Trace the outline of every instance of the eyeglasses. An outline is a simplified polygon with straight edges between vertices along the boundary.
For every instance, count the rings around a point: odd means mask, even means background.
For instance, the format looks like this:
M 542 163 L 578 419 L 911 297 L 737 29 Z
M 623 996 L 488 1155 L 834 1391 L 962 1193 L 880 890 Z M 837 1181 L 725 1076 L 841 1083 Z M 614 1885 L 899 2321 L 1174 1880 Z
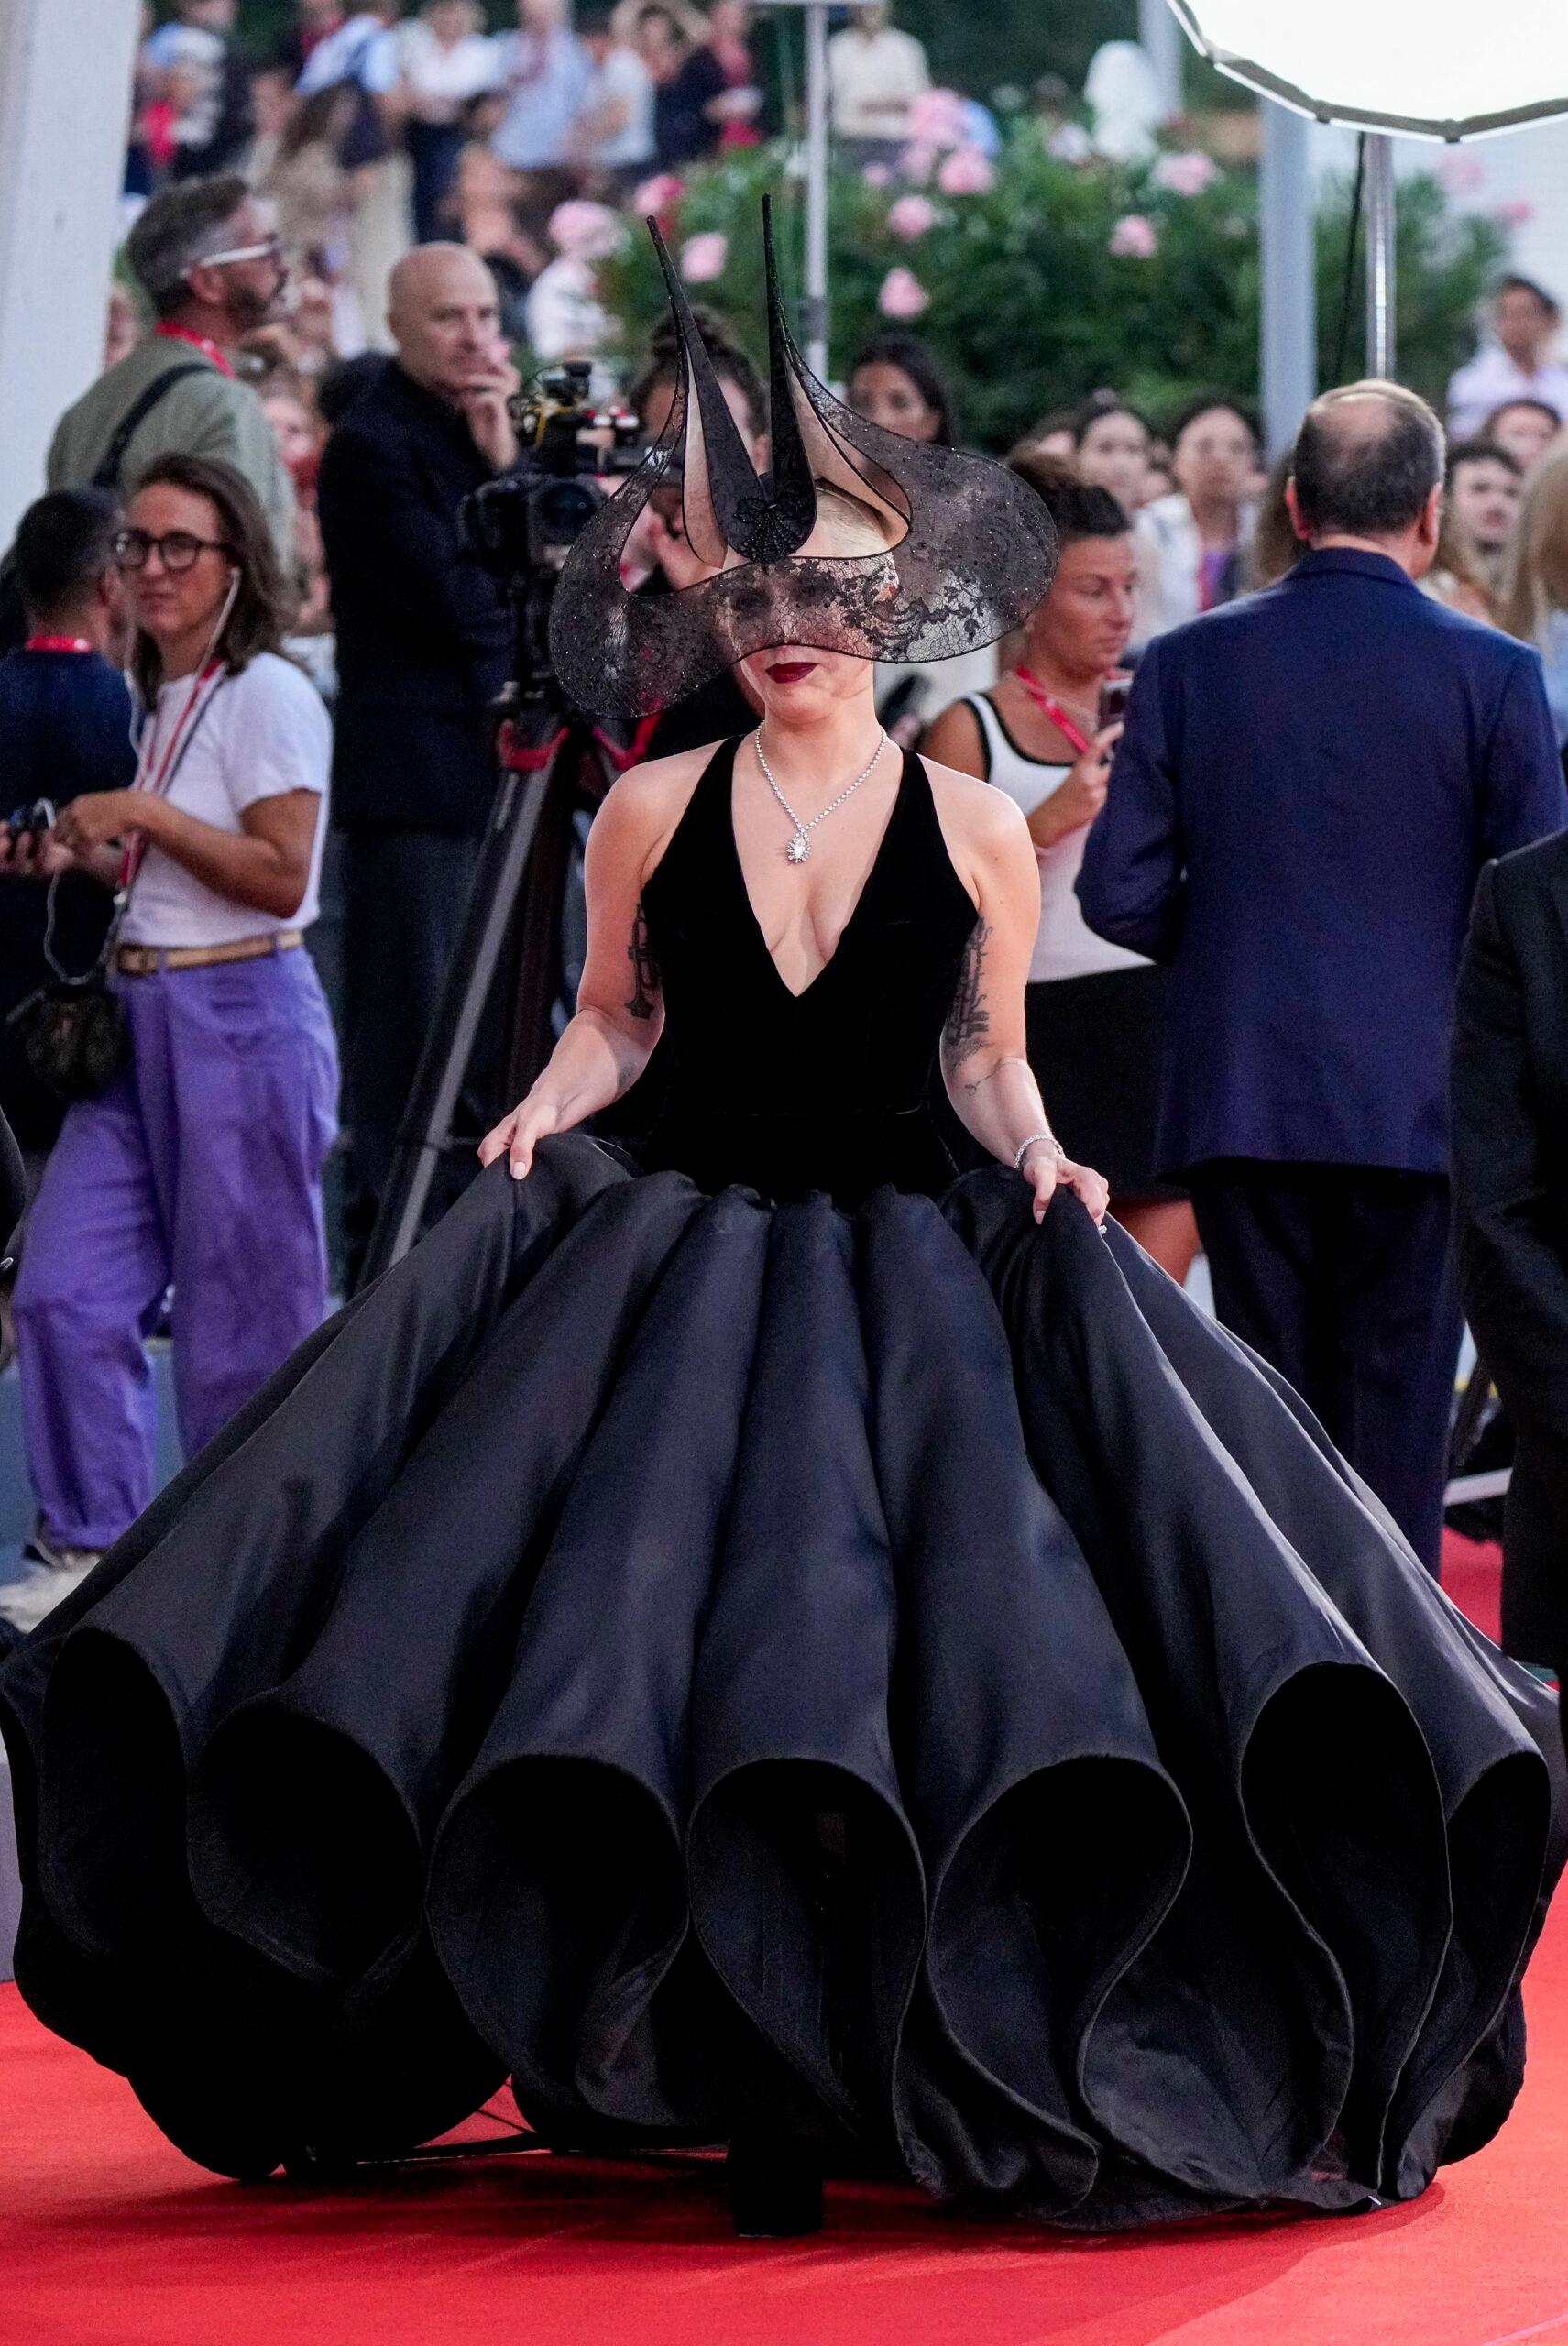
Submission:
M 269 258 L 280 269 L 285 266 L 285 250 L 282 239 L 278 234 L 274 234 L 262 240 L 246 247 L 229 248 L 199 257 L 184 273 L 188 277 L 193 269 L 199 267 L 222 267 Z
M 152 553 L 157 552 L 166 574 L 181 575 L 192 570 L 202 551 L 210 550 L 234 556 L 235 550 L 227 542 L 205 540 L 184 531 L 171 531 L 159 537 L 138 528 L 126 528 L 115 534 L 110 546 L 115 565 L 122 570 L 138 571 L 145 567 Z

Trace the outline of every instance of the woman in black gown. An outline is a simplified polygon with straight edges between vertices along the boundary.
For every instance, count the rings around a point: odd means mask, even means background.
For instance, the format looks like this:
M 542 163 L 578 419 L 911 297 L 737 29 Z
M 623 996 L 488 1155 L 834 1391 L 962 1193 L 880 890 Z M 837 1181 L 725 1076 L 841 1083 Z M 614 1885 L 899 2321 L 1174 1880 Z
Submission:
M 557 660 L 629 708 L 721 658 L 749 657 L 768 705 L 760 735 L 626 778 L 593 834 L 594 958 L 575 1036 L 488 1146 L 488 1168 L 424 1243 L 307 1344 L 10 1660 L 0 1681 L 26 1880 L 16 1976 L 39 2017 L 118 2070 L 190 2156 L 232 2176 L 397 2152 L 445 2130 L 510 2078 L 529 2121 L 561 2148 L 729 2143 L 741 2227 L 786 2231 L 813 2220 L 813 2174 L 847 2165 L 1094 2229 L 1266 2205 L 1342 2212 L 1414 2194 L 1502 2124 L 1523 2070 L 1520 1975 L 1563 1858 L 1562 1758 L 1551 1698 L 1457 1616 L 1292 1393 L 1099 1217 L 1102 1188 L 1047 1142 L 950 1184 L 922 1103 L 938 1029 L 955 1100 L 998 1157 L 1033 1139 L 1012 889 L 1035 890 L 1015 814 L 972 782 L 884 751 L 852 790 L 876 738 L 857 660 L 975 640 L 1041 593 L 1049 532 L 992 466 L 903 444 L 846 415 L 802 369 L 774 301 L 774 470 L 767 487 L 732 472 L 697 345 L 668 445 L 587 534 L 557 595 Z M 687 532 L 716 548 L 710 579 L 643 619 L 618 599 L 618 538 L 684 433 Z M 633 1073 L 663 1012 L 678 1061 L 646 1169 L 570 1125 Z

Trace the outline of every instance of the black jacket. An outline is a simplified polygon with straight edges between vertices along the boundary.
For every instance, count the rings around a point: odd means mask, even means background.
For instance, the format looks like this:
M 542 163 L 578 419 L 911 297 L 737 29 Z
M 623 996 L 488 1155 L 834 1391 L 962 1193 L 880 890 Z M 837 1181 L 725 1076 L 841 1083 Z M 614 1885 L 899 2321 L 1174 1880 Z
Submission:
M 462 418 L 392 364 L 358 397 L 326 444 L 319 482 L 319 514 L 332 591 L 340 682 L 334 769 L 334 817 L 339 828 L 477 833 L 484 823 L 493 787 L 487 707 L 508 674 L 511 633 L 504 598 L 486 570 L 458 549 L 457 510 L 464 497 L 491 476 Z
M 1511 1649 L 1538 1662 L 1568 1660 L 1568 834 L 1562 834 L 1488 864 L 1482 872 L 1460 979 L 1453 1090 L 1454 1171 L 1459 1259 L 1466 1314 L 1477 1346 L 1517 1428 L 1519 1457 L 1508 1510 L 1505 1639 Z

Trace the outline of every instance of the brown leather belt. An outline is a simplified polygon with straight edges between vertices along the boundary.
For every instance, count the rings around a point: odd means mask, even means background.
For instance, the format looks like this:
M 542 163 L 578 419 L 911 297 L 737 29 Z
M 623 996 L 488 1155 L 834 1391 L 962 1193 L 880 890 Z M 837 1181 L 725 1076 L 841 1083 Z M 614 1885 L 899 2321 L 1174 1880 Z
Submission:
M 120 973 L 137 976 L 259 959 L 302 947 L 304 932 L 295 929 L 206 947 L 159 947 L 127 944 L 117 948 L 115 965 Z

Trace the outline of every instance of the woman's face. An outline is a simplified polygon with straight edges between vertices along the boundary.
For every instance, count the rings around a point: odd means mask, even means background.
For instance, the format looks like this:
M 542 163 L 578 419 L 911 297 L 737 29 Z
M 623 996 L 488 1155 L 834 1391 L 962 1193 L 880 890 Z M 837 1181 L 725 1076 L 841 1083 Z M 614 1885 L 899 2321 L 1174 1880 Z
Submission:
M 876 358 L 857 367 L 849 387 L 849 405 L 857 412 L 878 426 L 919 442 L 935 442 L 941 429 L 941 416 L 905 369 L 889 361 Z
M 166 484 L 154 484 L 140 490 L 127 510 L 127 526 L 159 539 L 177 533 L 202 543 L 189 568 L 170 569 L 159 550 L 150 550 L 145 565 L 124 573 L 131 622 L 161 646 L 214 626 L 229 590 L 236 560 L 223 544 L 224 521 L 216 507 L 206 497 Z
M 1129 513 L 1135 510 L 1146 499 L 1149 434 L 1138 418 L 1129 413 L 1114 412 L 1095 419 L 1087 428 L 1075 452 L 1076 469 L 1083 482 L 1107 489 Z
M 1246 494 L 1256 465 L 1256 448 L 1251 430 L 1239 412 L 1218 405 L 1199 413 L 1183 428 L 1174 452 L 1173 469 L 1177 485 L 1190 499 L 1197 503 L 1240 506 Z
M 720 375 L 720 386 L 726 406 L 733 419 L 755 466 L 762 471 L 768 463 L 768 436 L 757 431 L 744 391 L 730 377 Z M 661 438 L 668 423 L 676 398 L 676 385 L 674 379 L 666 378 L 657 381 L 644 398 L 641 421 L 650 445 Z
M 873 703 L 874 667 L 872 663 L 842 653 L 805 646 L 779 645 L 751 654 L 740 663 L 762 701 L 767 719 L 787 729 L 811 726 L 837 708 L 861 699 Z
M 1050 663 L 1071 674 L 1107 674 L 1120 663 L 1133 627 L 1135 564 L 1132 533 L 1073 540 L 1062 546 L 1052 586 L 1029 622 L 1028 640 Z
M 264 408 L 280 456 L 291 476 L 308 467 L 317 453 L 317 433 L 312 417 L 302 402 L 291 392 L 271 392 L 264 400 Z
M 1558 428 L 1542 408 L 1522 403 L 1499 409 L 1492 421 L 1487 436 L 1514 458 L 1522 473 L 1529 474 L 1544 459 L 1556 436 Z

